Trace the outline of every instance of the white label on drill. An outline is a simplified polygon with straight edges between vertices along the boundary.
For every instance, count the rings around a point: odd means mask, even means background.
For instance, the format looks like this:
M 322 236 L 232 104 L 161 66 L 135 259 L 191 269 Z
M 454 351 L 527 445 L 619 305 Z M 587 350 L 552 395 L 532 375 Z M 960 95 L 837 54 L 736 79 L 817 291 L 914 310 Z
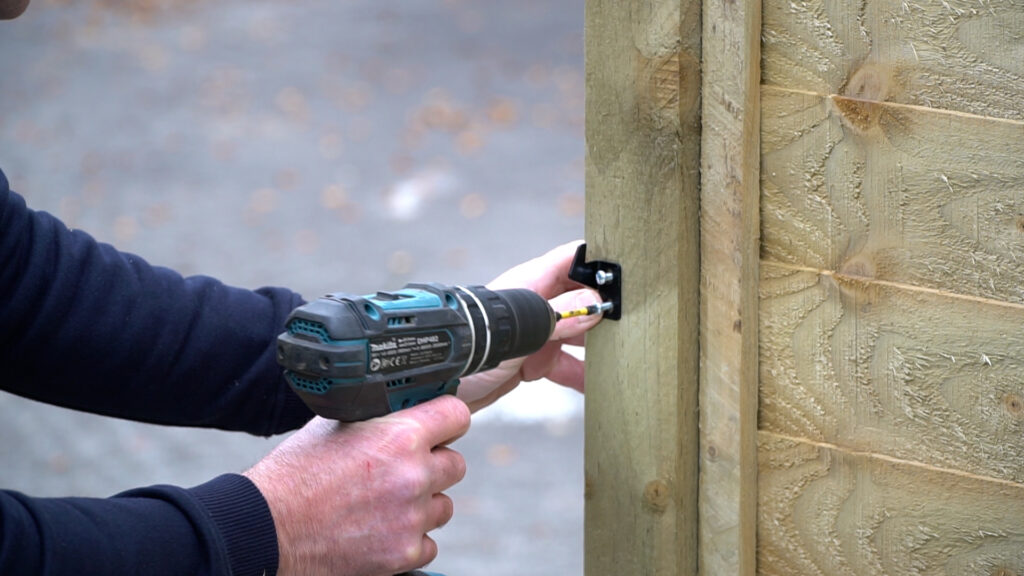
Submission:
M 377 338 L 370 341 L 370 350 L 369 371 L 385 373 L 396 372 L 431 364 L 440 364 L 448 361 L 451 353 L 451 335 L 446 331 L 433 332 Z

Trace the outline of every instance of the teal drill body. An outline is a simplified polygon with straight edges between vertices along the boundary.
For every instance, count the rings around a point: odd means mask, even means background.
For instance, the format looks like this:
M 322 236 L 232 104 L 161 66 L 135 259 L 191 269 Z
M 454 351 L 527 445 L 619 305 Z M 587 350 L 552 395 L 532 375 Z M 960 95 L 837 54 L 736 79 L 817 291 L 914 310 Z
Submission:
M 289 385 L 317 415 L 342 421 L 358 421 L 390 413 L 447 394 L 455 394 L 461 377 L 495 367 L 503 360 L 531 354 L 546 344 L 557 318 L 545 299 L 530 290 L 518 289 L 493 291 L 481 286 L 461 287 L 432 284 L 410 284 L 397 291 L 361 296 L 339 293 L 329 294 L 294 310 L 286 322 L 286 331 L 278 337 L 277 355 Z

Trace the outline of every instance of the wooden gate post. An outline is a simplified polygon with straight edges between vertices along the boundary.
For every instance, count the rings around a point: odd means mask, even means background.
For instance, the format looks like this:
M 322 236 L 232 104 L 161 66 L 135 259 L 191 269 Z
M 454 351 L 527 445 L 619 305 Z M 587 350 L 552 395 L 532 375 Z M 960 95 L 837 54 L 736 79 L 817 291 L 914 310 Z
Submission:
M 586 6 L 586 235 L 589 258 L 613 260 L 623 265 L 623 316 L 620 322 L 605 321 L 587 336 L 585 571 L 588 576 L 693 575 L 697 572 L 698 328 L 699 307 L 700 49 L 701 9 L 700 0 L 588 0 Z

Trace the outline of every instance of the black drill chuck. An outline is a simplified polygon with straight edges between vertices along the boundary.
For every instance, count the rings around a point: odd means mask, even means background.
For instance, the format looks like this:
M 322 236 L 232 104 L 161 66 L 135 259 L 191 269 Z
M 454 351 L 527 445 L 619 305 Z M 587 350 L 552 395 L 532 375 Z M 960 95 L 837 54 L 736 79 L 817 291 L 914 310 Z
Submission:
M 506 359 L 529 355 L 538 350 L 546 343 L 552 332 L 556 321 L 555 314 L 545 299 L 530 290 L 522 289 L 515 289 L 492 291 L 480 286 L 465 289 L 479 305 L 475 308 L 469 305 L 470 315 L 475 315 L 478 309 L 483 319 L 483 327 L 490 332 L 489 337 L 491 350 L 483 355 L 480 366 L 471 370 L 467 374 L 487 370 L 495 367 Z
M 285 369 L 286 381 L 316 414 L 343 421 L 358 421 L 382 415 L 446 394 L 455 394 L 461 377 L 496 367 L 503 360 L 532 354 L 546 344 L 557 318 L 545 299 L 529 289 L 491 290 L 481 286 L 452 287 L 435 284 L 410 284 L 401 290 L 364 296 L 331 294 L 293 310 L 286 323 L 286 331 L 278 337 L 278 361 Z

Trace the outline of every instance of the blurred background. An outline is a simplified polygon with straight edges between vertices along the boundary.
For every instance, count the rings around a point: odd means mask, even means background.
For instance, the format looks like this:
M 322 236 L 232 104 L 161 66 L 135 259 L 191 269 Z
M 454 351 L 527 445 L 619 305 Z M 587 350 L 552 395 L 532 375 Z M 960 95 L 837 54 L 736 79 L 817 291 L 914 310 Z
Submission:
M 184 274 L 208 274 L 240 287 L 287 286 L 311 298 L 329 291 L 369 292 L 396 288 L 411 280 L 482 284 L 519 262 L 583 235 L 583 0 L 34 0 L 24 17 L 0 24 L 0 167 L 31 208 L 53 212 L 70 226 Z M 474 418 L 473 430 L 454 446 L 468 458 L 468 477 L 451 491 L 457 516 L 435 536 L 442 552 L 431 568 L 451 576 L 582 574 L 583 463 L 582 397 L 545 381 L 525 385 Z M 39 496 L 106 496 L 134 486 L 162 483 L 192 486 L 223 472 L 244 470 L 282 439 L 137 424 L 55 409 L 0 392 L 0 486 Z

